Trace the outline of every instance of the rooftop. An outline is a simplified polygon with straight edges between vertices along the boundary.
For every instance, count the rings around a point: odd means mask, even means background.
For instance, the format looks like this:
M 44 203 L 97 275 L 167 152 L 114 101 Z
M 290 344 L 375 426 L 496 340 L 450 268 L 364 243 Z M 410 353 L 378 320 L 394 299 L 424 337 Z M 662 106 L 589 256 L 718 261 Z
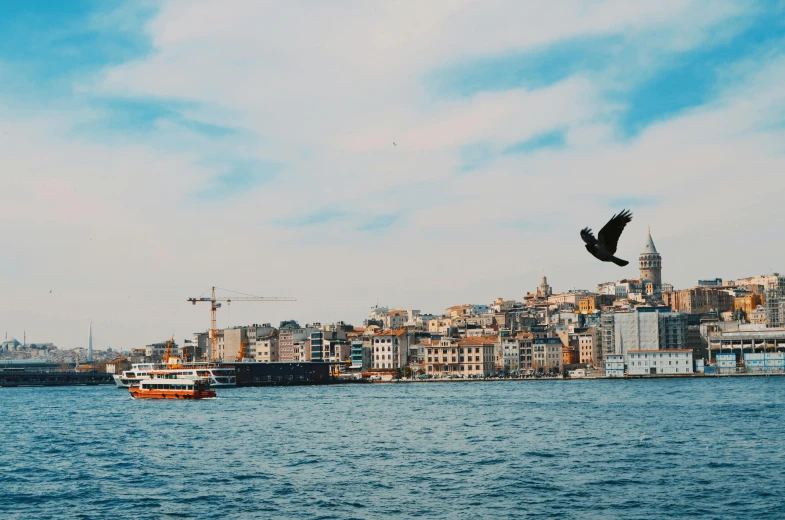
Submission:
M 472 337 L 459 338 L 458 344 L 463 346 L 470 345 L 487 345 L 495 343 L 497 337 L 491 336 L 486 337 L 482 336 L 474 336 Z
M 648 234 L 647 241 L 644 248 L 643 252 L 640 254 L 658 254 L 658 251 L 657 251 L 652 238 L 650 232 Z

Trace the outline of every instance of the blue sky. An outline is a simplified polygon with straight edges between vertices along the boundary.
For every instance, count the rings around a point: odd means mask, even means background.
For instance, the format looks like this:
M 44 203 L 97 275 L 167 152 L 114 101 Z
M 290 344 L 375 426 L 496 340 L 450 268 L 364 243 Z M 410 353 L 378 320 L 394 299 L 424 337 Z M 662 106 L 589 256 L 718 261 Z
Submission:
M 339 9 L 302 2 L 239 0 L 233 3 L 170 1 L 5 2 L 0 7 L 0 147 L 3 187 L 0 194 L 10 250 L 26 251 L 33 262 L 9 262 L 5 282 L 16 303 L 2 309 L 12 331 L 51 322 L 40 341 L 62 333 L 72 345 L 80 342 L 87 317 L 135 345 L 203 328 L 203 317 L 179 306 L 183 298 L 214 284 L 251 293 L 298 295 L 298 304 L 284 309 L 232 309 L 231 322 L 296 318 L 301 321 L 362 320 L 369 301 L 436 312 L 451 304 L 520 296 L 537 285 L 543 268 L 556 288 L 584 287 L 633 273 L 587 262 L 576 232 L 585 225 L 598 229 L 611 214 L 627 206 L 635 216 L 619 247 L 633 261 L 649 223 L 666 260 L 665 280 L 683 287 L 708 276 L 745 276 L 774 267 L 770 258 L 785 258 L 782 228 L 761 229 L 767 241 L 743 240 L 756 254 L 719 253 L 715 238 L 745 232 L 741 222 L 726 222 L 717 201 L 733 200 L 733 214 L 755 214 L 765 227 L 782 186 L 785 116 L 785 2 L 551 3 L 510 2 L 463 4 L 440 0 L 418 5 L 418 24 L 410 24 L 410 7 L 402 3 Z M 60 284 L 63 301 L 34 296 Z M 712 251 L 710 269 L 697 260 Z

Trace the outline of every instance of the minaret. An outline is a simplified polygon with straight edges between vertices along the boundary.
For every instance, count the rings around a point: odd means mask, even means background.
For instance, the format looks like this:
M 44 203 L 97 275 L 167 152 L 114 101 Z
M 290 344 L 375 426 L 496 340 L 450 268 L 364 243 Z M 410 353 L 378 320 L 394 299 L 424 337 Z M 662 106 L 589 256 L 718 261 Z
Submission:
M 641 280 L 648 280 L 652 282 L 656 293 L 661 292 L 662 282 L 661 272 L 662 266 L 662 259 L 653 242 L 649 228 L 648 238 L 643 251 L 639 257 L 639 262 L 640 276 Z
M 88 347 L 87 361 L 88 363 L 92 363 L 93 359 L 92 352 L 92 322 L 90 322 L 89 326 Z

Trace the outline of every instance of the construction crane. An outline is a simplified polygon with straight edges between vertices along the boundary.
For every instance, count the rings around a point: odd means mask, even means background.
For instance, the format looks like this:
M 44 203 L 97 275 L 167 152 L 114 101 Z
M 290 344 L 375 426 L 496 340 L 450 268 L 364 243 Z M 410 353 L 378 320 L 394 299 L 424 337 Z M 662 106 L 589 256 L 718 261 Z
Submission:
M 205 302 L 210 303 L 211 315 L 211 323 L 209 331 L 209 335 L 211 347 L 211 360 L 216 360 L 217 345 L 216 322 L 216 311 L 222 304 L 218 302 L 223 302 L 230 304 L 234 301 L 296 301 L 296 298 L 286 297 L 261 297 L 237 292 L 226 289 L 212 287 L 211 297 L 190 298 L 186 300 L 194 305 L 198 302 Z M 240 295 L 236 297 L 216 297 L 216 289 Z
M 242 340 L 240 349 L 238 353 L 236 361 L 241 362 L 239 361 L 243 361 L 243 359 L 247 357 L 247 352 L 246 348 L 247 346 L 247 342 L 244 338 L 244 340 Z

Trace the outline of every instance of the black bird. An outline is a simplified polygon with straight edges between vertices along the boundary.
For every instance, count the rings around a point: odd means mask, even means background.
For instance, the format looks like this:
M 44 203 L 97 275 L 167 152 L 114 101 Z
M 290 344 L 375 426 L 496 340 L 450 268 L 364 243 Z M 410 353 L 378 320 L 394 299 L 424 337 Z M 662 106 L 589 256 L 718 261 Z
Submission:
M 632 219 L 632 214 L 627 210 L 623 210 L 618 215 L 614 215 L 600 231 L 596 240 L 590 228 L 584 228 L 580 233 L 581 237 L 586 244 L 586 249 L 595 257 L 605 262 L 610 261 L 620 266 L 626 266 L 629 262 L 614 256 L 616 252 L 618 241 L 625 227 Z

